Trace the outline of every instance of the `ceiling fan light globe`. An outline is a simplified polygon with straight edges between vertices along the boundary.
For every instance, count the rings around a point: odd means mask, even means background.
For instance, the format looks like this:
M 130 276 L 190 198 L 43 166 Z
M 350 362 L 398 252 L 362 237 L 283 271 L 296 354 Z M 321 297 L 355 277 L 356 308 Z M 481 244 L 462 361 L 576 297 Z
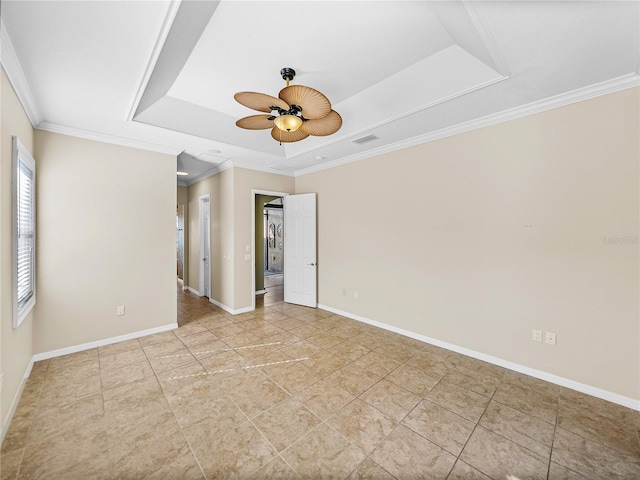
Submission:
M 301 118 L 294 115 L 286 114 L 278 117 L 274 119 L 274 123 L 280 130 L 288 132 L 293 132 L 297 130 L 301 126 L 303 122 Z

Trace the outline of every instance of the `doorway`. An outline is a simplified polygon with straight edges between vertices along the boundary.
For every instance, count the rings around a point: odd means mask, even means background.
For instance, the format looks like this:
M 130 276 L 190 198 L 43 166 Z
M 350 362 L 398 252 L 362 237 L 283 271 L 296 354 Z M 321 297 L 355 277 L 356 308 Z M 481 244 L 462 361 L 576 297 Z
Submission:
M 263 241 L 264 247 L 264 276 L 283 275 L 283 253 L 284 249 L 283 236 L 283 202 L 281 197 L 268 202 L 264 205 L 263 216 L 264 226 L 263 231 L 264 237 Z
M 177 273 L 177 277 L 179 281 L 184 281 L 184 205 L 177 205 L 176 216 L 176 253 Z
M 253 309 L 256 305 L 256 296 L 261 304 L 282 301 L 283 295 L 284 270 L 283 266 L 284 238 L 283 198 L 288 193 L 257 190 L 252 190 L 252 197 L 253 210 L 252 227 L 253 233 L 252 237 L 254 257 L 254 274 L 252 278 L 252 287 Z M 275 298 L 279 294 L 281 298 Z
M 264 258 L 263 277 L 264 292 L 263 303 L 268 305 L 284 301 L 284 221 L 283 200 L 282 196 L 265 203 L 263 213 L 264 226 L 263 231 Z
M 200 266 L 199 271 L 199 295 L 210 298 L 211 294 L 210 281 L 211 277 L 210 268 L 210 199 L 209 194 L 199 197 L 199 225 L 200 239 L 199 262 Z

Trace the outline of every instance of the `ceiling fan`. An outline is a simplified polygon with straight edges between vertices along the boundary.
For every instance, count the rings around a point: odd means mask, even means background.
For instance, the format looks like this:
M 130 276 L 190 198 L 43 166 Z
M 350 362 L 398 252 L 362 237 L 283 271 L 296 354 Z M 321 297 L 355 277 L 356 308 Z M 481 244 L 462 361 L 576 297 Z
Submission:
M 296 142 L 311 136 L 328 136 L 339 130 L 342 124 L 342 118 L 337 112 L 333 110 L 327 97 L 317 90 L 303 85 L 288 85 L 296 73 L 293 69 L 287 67 L 280 70 L 282 77 L 286 82 L 286 87 L 280 91 L 277 98 L 266 94 L 253 92 L 239 92 L 234 95 L 235 100 L 246 107 L 269 114 L 255 115 L 242 118 L 235 123 L 238 127 L 251 130 L 271 129 L 271 137 L 280 142 Z

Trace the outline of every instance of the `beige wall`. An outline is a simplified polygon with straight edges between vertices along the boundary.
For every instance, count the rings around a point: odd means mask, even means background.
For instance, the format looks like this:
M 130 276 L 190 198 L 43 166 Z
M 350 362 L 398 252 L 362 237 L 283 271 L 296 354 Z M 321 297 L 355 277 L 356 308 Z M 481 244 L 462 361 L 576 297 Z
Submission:
M 233 226 L 233 169 L 228 169 L 216 175 L 211 176 L 188 187 L 189 211 L 189 256 L 190 260 L 188 286 L 197 291 L 199 290 L 200 246 L 199 221 L 199 197 L 209 194 L 210 198 L 210 221 L 211 249 L 210 256 L 211 278 L 211 298 L 218 302 L 231 308 L 233 301 L 233 270 L 231 258 L 225 258 L 232 250 Z
M 212 299 L 231 310 L 251 309 L 253 300 L 252 282 L 254 273 L 254 263 L 245 259 L 246 245 L 251 246 L 252 214 L 254 207 L 252 203 L 252 189 L 289 193 L 293 192 L 294 178 L 238 168 L 229 168 L 217 174 L 190 185 L 188 191 L 190 219 L 189 228 L 190 271 L 188 285 L 195 290 L 199 290 L 199 197 L 209 193 L 211 200 L 211 267 Z
M 175 228 L 176 189 L 175 182 L 175 156 L 166 155 L 36 130 L 35 139 L 35 154 L 38 161 L 38 280 L 38 301 L 35 308 L 34 351 L 40 353 L 169 325 L 176 323 Z M 116 316 L 117 305 L 125 305 L 126 315 Z
M 1 100 L 0 177 L 0 331 L 0 370 L 3 374 L 3 386 L 0 401 L 2 432 L 6 432 L 8 417 L 12 404 L 21 390 L 22 382 L 33 353 L 32 347 L 33 311 L 24 319 L 19 328 L 13 329 L 13 319 L 12 300 L 13 296 L 12 249 L 12 136 L 17 136 L 25 147 L 33 154 L 33 129 L 16 95 L 2 70 L 0 96 Z M 39 181 L 39 163 L 36 156 L 36 180 Z M 37 291 L 38 302 L 41 292 Z
M 329 170 L 296 178 L 296 193 L 318 192 L 319 302 L 324 305 L 631 398 L 640 399 L 640 341 L 638 300 L 639 168 L 639 88 L 634 88 Z M 558 334 L 556 347 L 531 341 L 533 327 Z M 632 244 L 610 244 L 607 239 L 630 236 Z

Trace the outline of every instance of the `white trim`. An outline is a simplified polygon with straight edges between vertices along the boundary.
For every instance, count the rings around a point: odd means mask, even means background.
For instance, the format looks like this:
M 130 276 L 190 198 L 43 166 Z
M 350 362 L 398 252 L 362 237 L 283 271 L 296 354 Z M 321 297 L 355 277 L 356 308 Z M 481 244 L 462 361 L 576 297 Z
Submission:
M 295 172 L 291 171 L 282 171 L 273 169 L 269 167 L 262 167 L 250 164 L 250 162 L 243 162 L 236 160 L 225 160 L 225 161 L 215 166 L 211 169 L 192 178 L 182 178 L 178 180 L 178 186 L 189 186 L 231 168 L 241 168 L 253 171 L 258 171 L 275 175 L 291 177 L 295 177 Z
M 263 289 L 263 290 L 256 291 L 255 294 L 257 296 L 262 295 L 267 293 L 267 290 Z
M 198 296 L 203 296 L 199 294 L 201 293 L 200 292 L 189 286 L 186 286 L 185 289 L 194 294 Z
M 79 352 L 112 344 L 124 341 L 173 330 L 178 328 L 177 322 L 162 326 L 109 338 L 55 350 L 37 354 L 33 356 L 33 362 L 45 360 L 61 356 Z
M 20 168 L 20 163 L 24 164 L 31 172 L 32 176 L 31 196 L 32 210 L 33 238 L 37 240 L 37 227 L 36 223 L 37 213 L 37 196 L 36 192 L 37 178 L 35 160 L 21 142 L 17 136 L 12 136 L 12 200 L 11 204 L 12 214 L 12 239 L 13 243 L 12 254 L 12 278 L 13 282 L 12 295 L 13 329 L 18 328 L 33 308 L 37 300 L 37 253 L 36 242 L 33 243 L 31 266 L 33 273 L 31 289 L 31 298 L 20 308 L 18 298 L 18 251 L 19 247 L 18 234 L 18 213 L 20 192 L 18 190 L 18 179 Z
M 0 62 L 32 126 L 36 126 L 42 122 L 42 115 L 39 110 L 33 93 L 15 50 L 3 18 L 0 18 L 0 42 L 1 46 L 0 53 Z
M 212 298 L 209 298 L 210 303 L 211 303 L 221 308 L 225 311 L 233 315 L 239 315 L 237 314 L 247 313 L 255 310 L 255 307 L 246 307 L 239 309 L 235 310 L 228 306 Z
M 413 332 L 381 322 L 376 321 L 322 304 L 318 304 L 318 308 L 349 318 L 409 337 L 427 343 L 480 360 L 527 375 L 599 398 L 640 412 L 640 400 L 635 399 L 552 374 L 469 349 L 445 342 Z
M 251 291 L 256 293 L 252 297 L 252 302 L 251 311 L 255 310 L 256 304 L 255 296 L 259 294 L 256 292 L 255 271 L 255 263 L 257 260 L 255 257 L 255 234 L 256 236 L 255 227 L 255 213 L 256 195 L 262 195 L 275 196 L 283 198 L 289 195 L 290 193 L 278 192 L 256 189 L 251 189 L 251 251 L 252 259 L 251 264 L 252 272 Z M 264 293 L 266 293 L 265 289 Z
M 631 73 L 616 78 L 561 94 L 546 98 L 545 99 L 458 124 L 377 148 L 329 162 L 296 171 L 293 176 L 297 177 L 307 175 L 379 155 L 430 142 L 436 140 L 509 121 L 515 119 L 605 95 L 626 89 L 640 86 L 640 75 Z
M 134 115 L 143 96 L 154 69 L 178 12 L 181 4 L 183 0 L 171 1 L 164 19 L 144 73 L 142 77 L 135 95 L 131 102 L 131 107 L 126 119 L 128 122 L 133 121 Z
M 10 407 L 5 417 L 2 421 L 0 436 L 0 443 L 4 441 L 5 437 L 17 408 L 28 379 L 32 370 L 34 363 L 33 357 L 28 364 L 25 372 L 19 386 L 13 399 Z
M 484 16 L 474 3 L 473 1 L 467 0 L 462 0 L 462 5 L 467 12 L 470 19 L 494 63 L 497 70 L 500 74 L 507 77 L 511 76 L 512 71 L 500 49 L 493 33 Z
M 232 163 L 233 167 L 238 168 L 242 168 L 250 170 L 263 172 L 281 176 L 294 177 L 294 173 L 293 168 L 286 170 L 280 170 L 274 169 L 270 167 L 264 167 L 257 165 L 252 164 L 250 161 L 237 160 L 233 160 Z M 318 147 L 315 147 L 311 150 L 314 150 Z M 290 160 L 290 158 L 286 158 L 286 160 Z
M 182 180 L 178 180 L 184 182 L 184 186 L 189 186 L 194 184 L 205 179 L 215 175 L 221 172 L 234 167 L 234 164 L 229 160 L 227 160 L 215 166 L 210 170 L 198 175 L 192 178 Z
M 340 137 L 323 137 L 326 141 L 322 144 L 313 146 L 305 150 L 302 150 L 293 155 L 286 157 L 286 161 L 292 161 L 299 157 L 310 153 L 316 150 L 347 140 L 353 141 L 364 135 L 371 132 L 380 127 L 387 125 L 404 118 L 464 96 L 492 85 L 509 79 L 509 77 L 501 76 L 469 88 L 420 106 L 405 112 L 392 116 Z M 391 144 L 380 147 L 383 148 L 412 140 L 417 137 L 404 140 Z M 374 150 L 370 150 L 361 153 L 365 154 Z
M 105 134 L 83 129 L 56 124 L 47 121 L 43 121 L 34 127 L 37 129 L 86 139 L 101 142 L 139 149 L 177 156 L 183 150 L 173 147 L 142 141 L 111 135 Z

